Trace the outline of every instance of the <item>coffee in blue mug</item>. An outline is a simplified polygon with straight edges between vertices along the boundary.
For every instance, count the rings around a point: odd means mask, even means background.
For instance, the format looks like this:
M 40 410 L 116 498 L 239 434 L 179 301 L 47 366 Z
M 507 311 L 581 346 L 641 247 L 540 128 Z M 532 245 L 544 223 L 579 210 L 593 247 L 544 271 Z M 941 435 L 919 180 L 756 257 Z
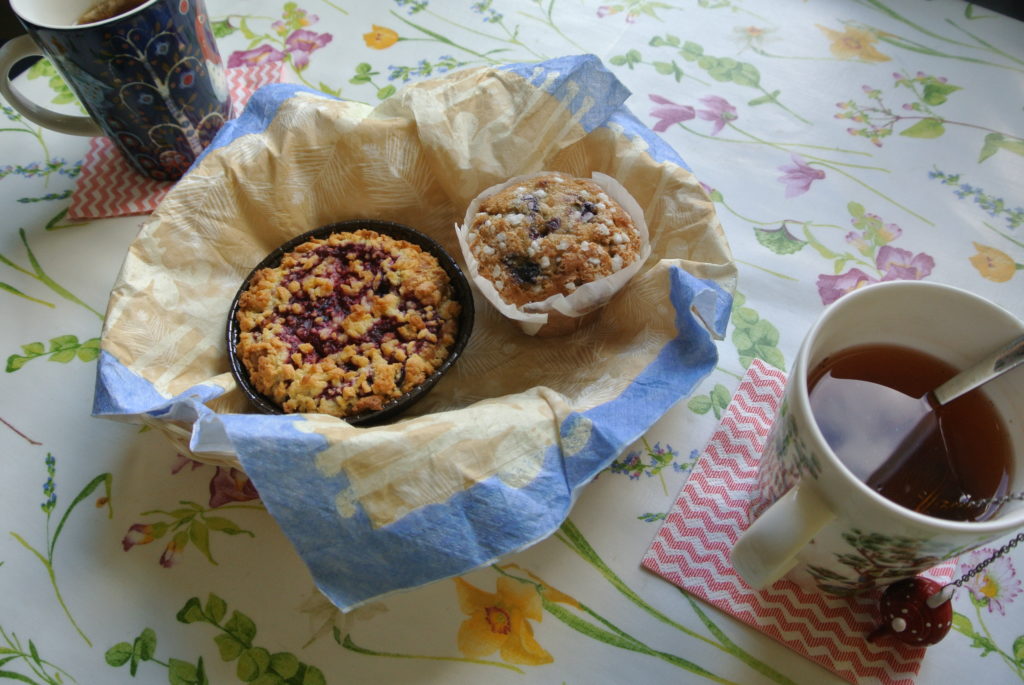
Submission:
M 224 67 L 211 31 L 203 0 L 11 0 L 11 6 L 28 32 L 0 48 L 0 94 L 26 118 L 43 127 L 71 134 L 109 137 L 130 164 L 141 173 L 156 180 L 177 180 L 201 153 L 230 115 L 230 99 Z M 19 60 L 35 55 L 47 56 L 78 97 L 90 117 L 74 116 L 54 112 L 26 99 L 10 84 L 9 71 Z

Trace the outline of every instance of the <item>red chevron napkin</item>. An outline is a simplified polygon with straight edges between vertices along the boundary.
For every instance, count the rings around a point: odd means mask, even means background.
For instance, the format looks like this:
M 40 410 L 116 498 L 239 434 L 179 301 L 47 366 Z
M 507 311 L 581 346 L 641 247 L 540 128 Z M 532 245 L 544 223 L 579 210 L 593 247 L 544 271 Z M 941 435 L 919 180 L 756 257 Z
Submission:
M 175 183 L 155 181 L 142 176 L 125 161 L 110 140 L 104 136 L 91 139 L 68 211 L 67 218 L 77 220 L 144 214 L 152 212 Z M 253 92 L 261 86 L 280 81 L 283 73 L 283 63 L 275 62 L 251 66 L 231 68 L 226 71 L 232 98 L 232 117 L 238 117 Z
M 877 625 L 876 605 L 879 593 L 847 600 L 806 591 L 785 579 L 758 593 L 745 584 L 730 565 L 730 550 L 748 523 L 749 492 L 756 486 L 758 461 L 785 386 L 786 374 L 755 359 L 734 395 L 722 419 L 641 562 L 643 566 L 853 684 L 867 678 L 894 685 L 912 685 L 926 650 L 891 641 L 870 644 L 865 638 Z M 936 579 L 952 577 L 953 561 L 929 571 L 928 575 Z

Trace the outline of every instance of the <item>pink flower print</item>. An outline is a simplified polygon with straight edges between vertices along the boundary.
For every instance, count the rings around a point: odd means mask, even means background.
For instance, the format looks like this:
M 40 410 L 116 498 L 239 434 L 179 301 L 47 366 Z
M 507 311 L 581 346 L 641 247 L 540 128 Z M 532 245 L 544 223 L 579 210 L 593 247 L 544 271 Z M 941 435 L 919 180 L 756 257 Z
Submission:
M 619 5 L 603 5 L 599 6 L 596 13 L 598 18 L 602 18 L 620 13 L 625 9 L 620 3 Z M 639 12 L 631 10 L 626 13 L 625 21 L 630 24 L 636 23 L 637 19 L 639 16 Z M 653 11 L 649 11 L 648 13 L 654 16 Z
M 209 507 L 215 508 L 231 502 L 240 502 L 258 499 L 259 495 L 251 481 L 245 473 L 234 468 L 217 467 L 216 472 L 211 480 L 209 486 L 210 494 Z
M 244 51 L 237 51 L 231 54 L 228 59 L 228 67 L 231 68 L 242 66 L 255 66 L 268 63 L 281 62 L 284 58 L 286 54 L 269 45 L 265 44 L 253 49 Z
M 298 70 L 302 70 L 308 66 L 310 55 L 315 51 L 327 45 L 334 39 L 330 33 L 318 33 L 304 29 L 299 29 L 290 34 L 285 43 L 286 51 L 291 55 L 294 67 Z
M 977 604 L 986 605 L 990 613 L 997 612 L 1001 615 L 1005 615 L 1004 603 L 1008 603 L 1021 593 L 1021 582 L 1016 576 L 1014 567 L 1009 557 L 1003 556 L 991 562 L 982 572 L 978 573 L 964 584 Z M 959 572 L 964 574 L 972 570 L 979 564 L 991 557 L 995 550 L 988 548 L 974 550 L 968 555 L 961 557 Z
M 147 524 L 137 523 L 132 525 L 122 540 L 122 546 L 124 551 L 128 551 L 136 545 L 148 544 L 158 538 L 163 536 L 167 529 L 167 524 L 163 523 Z
M 659 95 L 651 94 L 649 98 L 660 105 L 651 110 L 651 116 L 660 120 L 653 126 L 653 130 L 657 132 L 663 132 L 671 126 L 681 122 L 693 119 L 695 116 L 695 111 L 693 107 L 688 105 L 679 105 Z
M 172 539 L 165 548 L 159 560 L 160 565 L 168 569 L 176 563 L 181 553 L 188 543 L 188 533 L 185 531 L 179 531 Z
M 290 28 L 303 27 L 307 27 L 319 21 L 318 15 L 312 14 L 308 14 L 305 10 L 297 9 L 293 12 L 285 15 L 285 19 L 277 20 L 271 24 L 271 28 L 278 34 L 283 36 L 288 32 Z
M 191 470 L 195 470 L 203 466 L 202 463 L 192 459 L 179 452 L 176 455 L 171 468 L 171 474 L 173 475 L 178 473 L 187 466 L 191 465 Z
M 697 110 L 697 115 L 700 119 L 715 122 L 710 135 L 717 135 L 724 127 L 728 123 L 738 118 L 737 111 L 728 101 L 721 97 L 712 95 L 699 99 L 708 109 Z
M 867 238 L 866 234 L 858 231 L 852 231 L 846 234 L 845 239 L 849 244 L 862 254 L 869 257 L 874 251 L 874 246 Z
M 876 231 L 876 240 L 883 244 L 889 243 L 901 236 L 902 230 L 896 223 L 888 223 L 880 226 Z M 865 215 L 877 219 L 877 215 L 869 214 Z
M 883 273 L 882 281 L 903 280 L 920 280 L 931 273 L 935 265 L 934 258 L 924 253 L 913 254 L 907 250 L 886 245 L 880 249 L 876 258 L 876 266 Z
M 844 295 L 866 285 L 877 282 L 877 280 L 859 269 L 854 268 L 844 274 L 834 275 L 820 274 L 817 280 L 817 287 L 823 304 L 827 305 L 834 302 Z
M 791 155 L 793 165 L 783 165 L 776 168 L 785 173 L 778 180 L 786 185 L 785 198 L 791 198 L 807 192 L 814 181 L 824 179 L 826 175 L 824 170 L 814 168 L 810 166 L 799 155 Z

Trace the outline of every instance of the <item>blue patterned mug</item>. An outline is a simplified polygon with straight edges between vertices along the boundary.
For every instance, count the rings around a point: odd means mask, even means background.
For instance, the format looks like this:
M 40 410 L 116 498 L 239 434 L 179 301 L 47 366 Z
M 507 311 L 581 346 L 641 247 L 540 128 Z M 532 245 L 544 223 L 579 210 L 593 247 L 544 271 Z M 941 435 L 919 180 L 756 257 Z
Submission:
M 107 135 L 136 170 L 156 180 L 177 180 L 200 154 L 230 115 L 230 97 L 224 70 L 202 0 L 11 0 L 11 6 L 28 32 L 0 48 L 0 94 L 25 117 L 38 125 L 65 133 L 92 136 Z M 13 88 L 8 74 L 17 61 L 35 55 L 45 55 L 55 66 L 89 113 L 89 117 L 60 114 L 31 102 Z M 100 15 L 87 13 L 100 9 Z

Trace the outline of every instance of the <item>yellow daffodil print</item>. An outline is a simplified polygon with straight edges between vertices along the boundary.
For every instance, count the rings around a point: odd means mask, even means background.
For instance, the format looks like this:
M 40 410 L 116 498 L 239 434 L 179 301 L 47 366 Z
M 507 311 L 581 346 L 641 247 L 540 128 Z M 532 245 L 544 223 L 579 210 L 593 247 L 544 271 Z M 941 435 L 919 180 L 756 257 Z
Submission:
M 1020 266 L 1016 264 L 1012 258 L 1004 252 L 995 248 L 973 242 L 977 253 L 968 259 L 983 278 L 996 282 L 1005 282 L 1011 279 Z
M 873 45 L 878 41 L 878 37 L 868 30 L 847 26 L 842 32 L 820 25 L 816 25 L 831 41 L 830 51 L 836 57 L 842 59 L 858 59 L 869 62 L 881 62 L 890 61 L 890 57 L 878 51 Z
M 366 46 L 373 49 L 382 50 L 389 48 L 399 40 L 399 35 L 392 29 L 374 24 L 370 32 L 363 34 L 363 38 Z
M 554 662 L 553 658 L 534 638 L 530 620 L 541 621 L 543 617 L 542 602 L 535 585 L 500 576 L 496 583 L 496 593 L 485 592 L 459 578 L 454 578 L 461 611 L 469 617 L 460 626 L 457 641 L 459 650 L 467 657 L 480 658 L 500 650 L 500 657 L 508 663 L 528 665 L 540 665 Z

